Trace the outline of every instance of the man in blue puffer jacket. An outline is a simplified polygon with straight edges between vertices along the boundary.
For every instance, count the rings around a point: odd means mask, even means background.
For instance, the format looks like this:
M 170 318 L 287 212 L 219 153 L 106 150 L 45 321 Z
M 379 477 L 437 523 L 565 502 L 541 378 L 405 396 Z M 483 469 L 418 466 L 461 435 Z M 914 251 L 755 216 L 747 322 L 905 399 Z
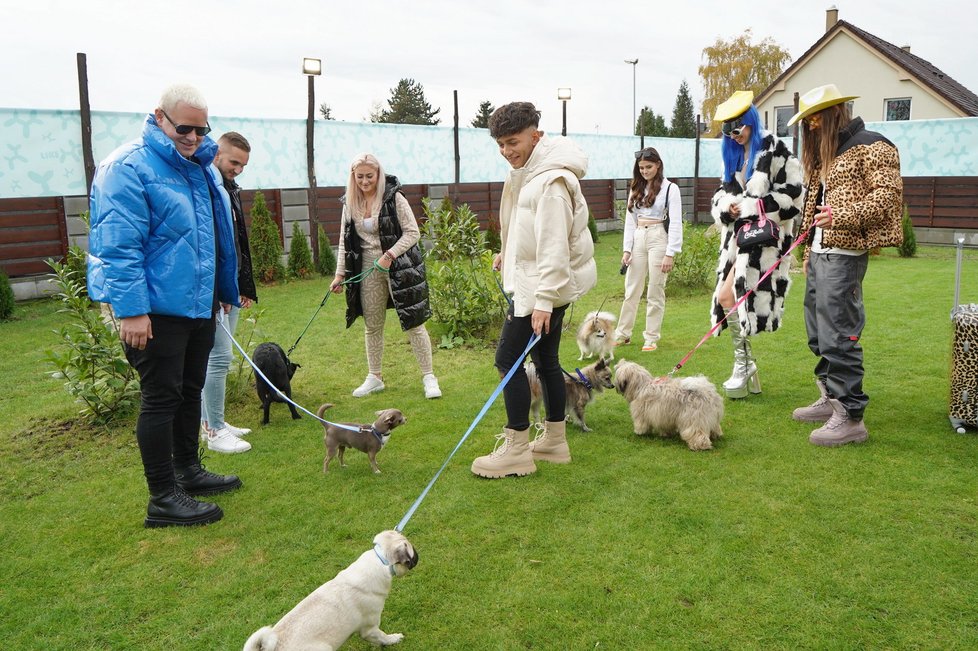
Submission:
M 190 496 L 211 495 L 241 487 L 239 478 L 208 473 L 199 462 L 198 445 L 202 387 L 215 333 L 216 311 L 238 305 L 237 268 L 229 198 L 212 164 L 218 145 L 205 135 L 210 131 L 206 101 L 194 87 L 177 84 L 165 90 L 158 108 L 146 118 L 141 137 L 115 150 L 99 166 L 91 190 L 91 224 L 88 264 L 88 288 L 92 300 L 110 303 L 120 324 L 119 333 L 128 359 L 141 378 L 141 407 L 135 431 L 150 493 L 146 527 L 205 524 L 219 520 L 224 514 L 218 505 L 197 501 Z

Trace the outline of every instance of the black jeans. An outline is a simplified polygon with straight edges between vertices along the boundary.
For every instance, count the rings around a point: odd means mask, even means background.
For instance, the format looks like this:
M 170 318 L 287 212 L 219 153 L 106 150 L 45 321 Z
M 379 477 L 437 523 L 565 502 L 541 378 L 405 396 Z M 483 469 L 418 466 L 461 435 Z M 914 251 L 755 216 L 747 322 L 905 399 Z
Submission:
M 215 319 L 194 319 L 150 314 L 153 337 L 142 351 L 125 345 L 126 358 L 139 374 L 141 385 L 141 406 L 135 430 L 150 493 L 159 492 L 174 485 L 174 466 L 183 468 L 198 462 L 198 448 L 201 406 L 201 391 L 205 380 L 208 358 L 214 341 Z
M 804 313 L 809 348 L 819 359 L 815 367 L 815 375 L 825 383 L 829 395 L 839 401 L 852 419 L 862 419 L 869 400 L 862 387 L 864 372 L 862 347 L 859 342 L 865 323 L 865 312 L 862 297 L 862 282 L 868 266 L 868 254 L 855 256 L 832 253 L 811 253 L 809 257 L 804 304 Z
M 559 422 L 565 419 L 566 396 L 563 373 L 560 366 L 559 353 L 562 321 L 567 305 L 552 309 L 548 334 L 543 334 L 541 339 L 528 353 L 534 363 L 541 382 L 547 422 Z M 531 316 L 515 317 L 511 307 L 503 326 L 495 355 L 495 364 L 501 375 L 505 375 L 514 365 L 533 335 Z M 521 363 L 503 390 L 508 423 L 506 428 L 519 431 L 528 429 L 531 398 L 528 380 L 524 368 Z

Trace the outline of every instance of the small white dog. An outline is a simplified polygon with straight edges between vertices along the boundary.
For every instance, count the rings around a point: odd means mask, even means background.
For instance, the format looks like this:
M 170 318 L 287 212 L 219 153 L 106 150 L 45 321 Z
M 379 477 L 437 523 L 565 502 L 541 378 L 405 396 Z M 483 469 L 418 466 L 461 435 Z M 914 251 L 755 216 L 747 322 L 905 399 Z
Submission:
M 403 576 L 417 565 L 418 556 L 411 543 L 400 532 L 389 530 L 375 535 L 373 548 L 363 553 L 355 562 L 303 599 L 273 627 L 263 627 L 250 636 L 244 646 L 244 651 L 332 651 L 339 648 L 355 632 L 368 642 L 383 646 L 396 644 L 403 639 L 402 633 L 386 634 L 379 627 L 384 604 L 390 590 L 394 576 Z
M 712 441 L 722 436 L 721 422 L 724 410 L 724 404 L 714 385 L 703 375 L 680 378 L 654 378 L 643 366 L 622 359 L 615 366 L 615 388 L 629 403 L 635 434 L 642 435 L 655 431 L 662 437 L 678 434 L 691 450 L 707 450 L 712 448 Z
M 616 318 L 613 314 L 606 312 L 592 311 L 586 315 L 577 332 L 576 338 L 580 353 L 579 361 L 596 355 L 600 358 L 614 359 L 614 329 Z

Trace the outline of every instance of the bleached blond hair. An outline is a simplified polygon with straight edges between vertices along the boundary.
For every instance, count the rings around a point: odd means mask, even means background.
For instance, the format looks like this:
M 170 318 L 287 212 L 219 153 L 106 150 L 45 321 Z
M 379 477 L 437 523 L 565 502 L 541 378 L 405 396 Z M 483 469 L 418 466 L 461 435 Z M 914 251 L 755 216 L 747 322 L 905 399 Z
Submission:
M 386 188 L 385 173 L 380 162 L 372 153 L 361 153 L 354 158 L 350 166 L 350 174 L 347 185 L 346 196 L 346 203 L 352 214 L 358 217 L 378 217 L 381 209 Z M 355 169 L 360 166 L 367 166 L 376 169 L 378 176 L 376 190 L 370 206 L 366 206 L 366 200 L 355 179 Z
M 178 103 L 184 103 L 193 108 L 206 111 L 208 109 L 206 101 L 198 89 L 188 84 L 173 84 L 164 90 L 159 101 L 159 108 L 165 111 L 169 112 L 174 110 Z

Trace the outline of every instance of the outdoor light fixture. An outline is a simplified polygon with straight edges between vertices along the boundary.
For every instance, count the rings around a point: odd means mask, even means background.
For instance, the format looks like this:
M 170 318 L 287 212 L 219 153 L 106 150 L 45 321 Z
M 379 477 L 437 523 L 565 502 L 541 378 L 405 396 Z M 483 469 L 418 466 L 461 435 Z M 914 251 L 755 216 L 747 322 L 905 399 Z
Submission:
M 557 97 L 562 103 L 562 135 L 566 137 L 567 111 L 567 101 L 571 99 L 571 88 L 567 87 L 561 87 L 557 89 Z
M 321 59 L 311 58 L 303 58 L 302 69 L 303 74 L 308 75 L 322 75 L 322 63 Z

